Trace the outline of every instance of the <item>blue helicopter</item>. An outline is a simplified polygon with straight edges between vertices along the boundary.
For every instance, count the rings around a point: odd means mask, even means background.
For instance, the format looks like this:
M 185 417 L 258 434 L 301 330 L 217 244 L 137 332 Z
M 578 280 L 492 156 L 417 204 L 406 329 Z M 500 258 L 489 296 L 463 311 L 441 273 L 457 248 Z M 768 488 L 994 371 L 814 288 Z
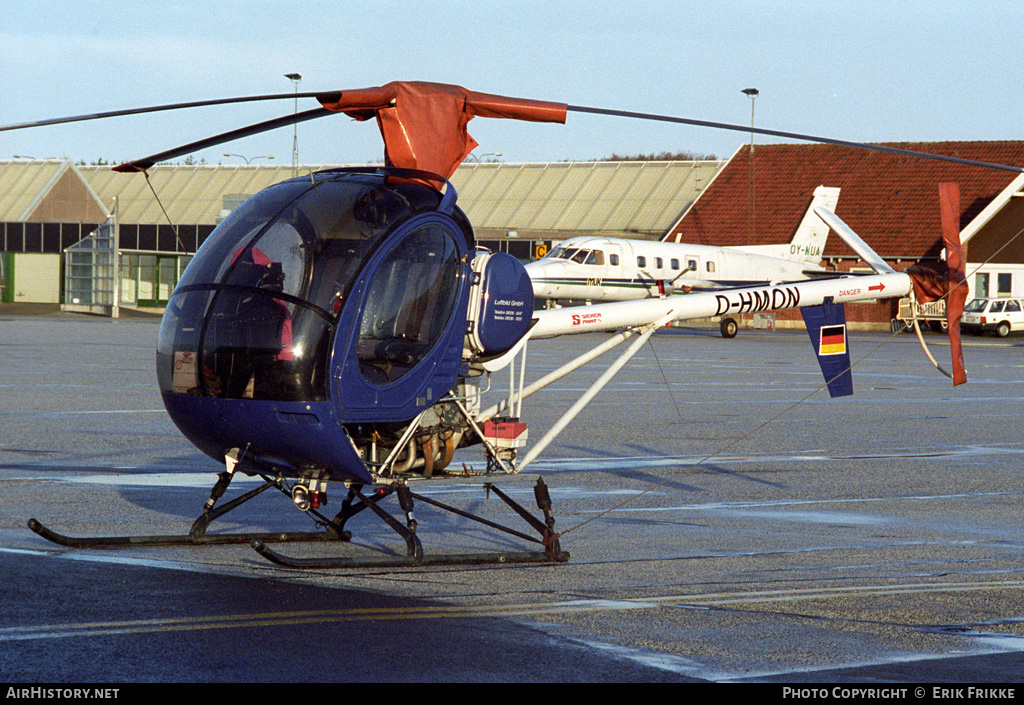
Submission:
M 563 122 L 568 110 L 670 121 L 751 132 L 748 127 L 495 96 L 441 84 L 396 82 L 377 88 L 313 94 L 322 107 L 234 131 L 116 167 L 127 173 L 232 139 L 338 112 L 363 120 L 376 118 L 385 142 L 386 167 L 332 169 L 281 182 L 248 199 L 214 230 L 192 259 L 168 302 L 157 339 L 157 378 L 168 415 L 191 443 L 226 467 L 187 536 L 73 537 L 58 533 L 32 518 L 28 527 L 49 540 L 73 547 L 248 543 L 268 559 L 291 567 L 568 560 L 559 543 L 546 484 L 538 478 L 534 491 L 541 517 L 526 510 L 494 484 L 500 477 L 521 472 L 657 329 L 670 321 L 709 316 L 724 305 L 801 309 L 833 395 L 851 393 L 843 303 L 918 293 L 918 297 L 962 296 L 963 258 L 951 257 L 943 271 L 920 274 L 894 272 L 867 248 L 864 261 L 879 263 L 874 276 L 820 281 L 590 306 L 584 315 L 567 310 L 535 311 L 532 284 L 522 263 L 510 255 L 480 250 L 448 177 L 476 145 L 465 126 L 475 116 Z M 528 387 L 523 384 L 499 405 L 482 409 L 481 381 L 512 364 L 529 338 L 595 331 L 621 331 L 596 348 Z M 425 556 L 416 533 L 414 501 L 424 502 L 540 545 L 542 550 L 450 556 Z M 528 435 L 518 413 L 525 398 L 631 337 L 632 344 L 524 457 Z M 367 508 L 407 541 L 405 557 L 294 559 L 269 548 L 271 542 L 348 540 L 347 521 Z M 314 515 L 323 530 L 312 532 L 207 534 L 208 524 L 269 488 L 288 494 L 297 507 Z M 529 535 L 413 492 L 418 481 L 476 476 L 534 529 Z M 480 471 L 449 467 L 458 448 L 481 445 L 486 464 Z M 207 101 L 12 125 L 10 129 L 215 103 Z M 260 487 L 217 505 L 237 471 L 264 479 Z M 347 488 L 347 497 L 334 518 L 320 514 L 330 482 Z M 404 523 L 382 508 L 381 499 L 397 494 Z M 959 346 L 952 348 L 956 383 L 964 381 Z M 765 134 L 828 142 L 835 140 L 764 130 Z M 951 337 L 957 329 L 958 305 L 949 305 Z M 960 252 L 955 228 L 946 241 L 950 253 Z M 218 101 L 294 98 L 289 94 Z M 901 152 L 878 145 L 842 144 Z M 931 294 L 926 282 L 943 281 Z

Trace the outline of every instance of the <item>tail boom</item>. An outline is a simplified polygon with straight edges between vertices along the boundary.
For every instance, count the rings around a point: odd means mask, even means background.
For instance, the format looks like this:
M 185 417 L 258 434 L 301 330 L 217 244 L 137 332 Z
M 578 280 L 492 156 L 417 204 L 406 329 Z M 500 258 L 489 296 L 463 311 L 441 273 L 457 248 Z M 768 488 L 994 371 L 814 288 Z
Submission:
M 612 330 L 650 324 L 672 313 L 674 320 L 690 320 L 715 316 L 774 311 L 819 306 L 829 300 L 838 304 L 906 296 L 912 288 L 911 278 L 905 273 L 885 274 L 791 283 L 783 285 L 734 289 L 718 292 L 697 293 L 660 299 L 650 299 L 537 311 L 533 315 L 539 320 L 530 337 L 539 338 L 568 334 Z

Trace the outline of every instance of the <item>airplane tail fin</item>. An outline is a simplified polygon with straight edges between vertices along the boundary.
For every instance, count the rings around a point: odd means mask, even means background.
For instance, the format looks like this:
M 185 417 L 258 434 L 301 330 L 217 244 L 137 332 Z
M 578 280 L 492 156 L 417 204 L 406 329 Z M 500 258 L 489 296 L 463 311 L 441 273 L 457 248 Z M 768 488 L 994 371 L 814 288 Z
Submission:
M 834 212 L 840 193 L 840 188 L 820 186 L 815 189 L 813 198 L 789 245 L 789 259 L 797 260 L 817 264 L 821 261 L 823 252 L 830 228 L 814 211 L 818 208 L 823 208 Z

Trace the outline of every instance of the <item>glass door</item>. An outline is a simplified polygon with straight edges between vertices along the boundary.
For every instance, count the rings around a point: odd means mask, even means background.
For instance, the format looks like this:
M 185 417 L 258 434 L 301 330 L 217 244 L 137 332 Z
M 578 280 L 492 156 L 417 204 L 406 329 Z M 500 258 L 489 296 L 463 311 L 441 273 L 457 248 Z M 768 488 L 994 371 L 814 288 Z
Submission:
M 137 301 L 139 306 L 165 306 L 178 280 L 178 256 L 146 255 L 140 255 L 138 259 L 138 276 Z

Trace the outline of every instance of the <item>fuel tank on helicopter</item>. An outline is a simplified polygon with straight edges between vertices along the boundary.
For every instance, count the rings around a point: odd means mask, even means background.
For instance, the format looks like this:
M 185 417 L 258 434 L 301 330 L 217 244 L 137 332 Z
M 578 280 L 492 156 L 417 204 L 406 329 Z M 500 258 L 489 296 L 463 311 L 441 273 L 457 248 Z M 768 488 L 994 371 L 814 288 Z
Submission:
M 365 446 L 355 435 L 387 436 L 386 430 L 404 425 L 449 392 L 467 372 L 467 306 L 474 283 L 474 235 L 469 221 L 455 204 L 456 192 L 448 183 L 443 193 L 424 184 L 424 173 L 398 169 L 344 169 L 320 172 L 279 183 L 248 199 L 215 229 L 190 262 L 168 303 L 160 329 L 157 352 L 158 380 L 165 405 L 174 423 L 195 446 L 219 461 L 232 452 L 243 460 L 288 476 L 370 482 Z M 506 298 L 523 299 L 519 317 L 498 317 L 498 343 L 472 354 L 498 355 L 526 334 L 533 301 L 525 270 L 497 285 Z

